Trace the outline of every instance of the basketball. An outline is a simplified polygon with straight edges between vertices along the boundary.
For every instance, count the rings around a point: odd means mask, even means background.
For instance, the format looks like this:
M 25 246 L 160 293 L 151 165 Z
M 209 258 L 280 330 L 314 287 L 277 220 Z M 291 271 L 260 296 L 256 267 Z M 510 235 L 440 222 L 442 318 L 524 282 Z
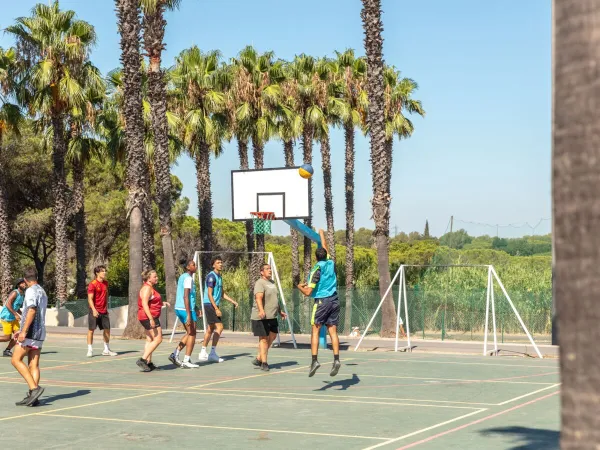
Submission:
M 314 172 L 312 166 L 309 164 L 303 164 L 299 169 L 299 173 L 301 177 L 307 179 L 311 178 Z

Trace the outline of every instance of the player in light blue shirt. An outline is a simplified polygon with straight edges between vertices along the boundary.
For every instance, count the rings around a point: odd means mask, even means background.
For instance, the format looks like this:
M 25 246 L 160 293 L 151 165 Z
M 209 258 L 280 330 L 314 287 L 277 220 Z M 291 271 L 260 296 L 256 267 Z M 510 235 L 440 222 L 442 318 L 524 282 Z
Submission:
M 196 368 L 200 366 L 193 363 L 190 359 L 195 344 L 196 336 L 196 324 L 197 320 L 196 309 L 196 288 L 193 276 L 196 271 L 196 263 L 192 260 L 183 260 L 181 265 L 184 265 L 185 272 L 179 277 L 176 296 L 175 309 L 175 313 L 179 321 L 184 325 L 186 332 L 173 353 L 169 356 L 169 360 L 174 364 L 183 368 Z M 186 350 L 183 363 L 179 359 L 179 353 L 185 346 Z

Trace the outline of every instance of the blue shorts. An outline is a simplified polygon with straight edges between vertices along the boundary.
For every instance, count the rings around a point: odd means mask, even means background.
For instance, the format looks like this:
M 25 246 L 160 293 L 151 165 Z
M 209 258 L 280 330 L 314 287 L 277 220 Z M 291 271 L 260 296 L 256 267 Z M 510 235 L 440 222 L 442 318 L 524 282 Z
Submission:
M 311 322 L 312 325 L 338 325 L 339 319 L 340 305 L 337 293 L 336 292 L 333 296 L 327 297 L 314 300 Z
M 185 324 L 187 320 L 187 314 L 186 310 L 182 310 L 176 309 L 175 312 L 178 319 L 182 324 Z M 191 310 L 193 323 L 197 321 L 197 316 L 195 310 Z

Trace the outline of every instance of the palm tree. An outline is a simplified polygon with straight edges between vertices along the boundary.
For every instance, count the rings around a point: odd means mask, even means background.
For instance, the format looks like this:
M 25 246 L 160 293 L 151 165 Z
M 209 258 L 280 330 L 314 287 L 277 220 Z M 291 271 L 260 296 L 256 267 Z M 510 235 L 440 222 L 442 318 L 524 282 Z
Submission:
M 594 448 L 600 441 L 600 419 L 597 413 L 600 390 L 598 375 L 600 356 L 595 344 L 600 336 L 600 331 L 596 325 L 600 315 L 597 294 L 600 283 L 595 271 L 600 261 L 600 249 L 595 242 L 600 232 L 598 217 L 598 191 L 599 156 L 598 137 L 600 133 L 600 93 L 596 68 L 600 66 L 600 9 L 596 0 L 554 1 L 553 10 L 554 51 L 553 148 L 553 247 L 555 258 L 555 276 L 556 310 L 560 334 L 561 397 L 562 409 L 561 449 Z
M 3 147 L 5 133 L 10 132 L 18 136 L 22 118 L 21 112 L 18 106 L 9 102 L 10 98 L 14 93 L 18 74 L 15 49 L 11 48 L 5 50 L 0 47 L 0 173 L 0 295 L 3 299 L 9 292 L 12 286 L 12 277 L 10 263 L 10 229 L 8 211 L 8 201 L 5 170 L 5 158 Z
M 196 45 L 181 52 L 176 59 L 176 64 L 172 74 L 178 111 L 183 119 L 183 131 L 185 146 L 195 162 L 196 168 L 200 233 L 202 250 L 207 252 L 212 250 L 212 195 L 210 173 L 210 156 L 211 152 L 218 156 L 222 150 L 222 141 L 224 137 L 225 109 L 225 96 L 222 91 L 224 73 L 219 67 L 220 53 L 216 50 L 204 54 Z M 210 254 L 204 252 L 202 263 L 203 272 L 210 269 Z
M 373 218 L 375 223 L 375 229 L 374 234 L 378 258 L 379 289 L 382 296 L 387 290 L 391 281 L 389 269 L 389 212 L 391 197 L 388 187 L 391 174 L 391 167 L 385 145 L 385 127 L 383 61 L 383 39 L 381 34 L 383 29 L 381 18 L 381 0 L 362 0 L 363 7 L 361 13 L 365 37 L 365 50 L 367 62 L 367 88 L 369 103 L 369 112 L 368 117 L 371 151 L 373 196 L 372 201 Z M 392 296 L 388 296 L 382 307 L 382 321 L 381 336 L 392 336 L 395 332 L 395 308 Z
M 31 112 L 49 118 L 53 139 L 53 186 L 54 206 L 53 211 L 56 247 L 56 298 L 62 305 L 67 299 L 67 277 L 68 265 L 67 256 L 68 240 L 67 227 L 69 219 L 69 203 L 65 161 L 67 149 L 67 137 L 65 133 L 65 123 L 69 110 L 80 103 L 84 92 L 84 86 L 97 76 L 88 60 L 91 47 L 95 44 L 96 36 L 93 26 L 86 22 L 75 19 L 74 11 L 60 11 L 58 0 L 50 5 L 37 4 L 33 9 L 31 17 L 23 17 L 16 19 L 16 23 L 6 29 L 17 39 L 20 58 L 26 66 L 25 84 L 27 91 L 26 100 L 27 106 Z
M 149 197 L 149 182 L 148 171 L 144 151 L 144 124 L 142 112 L 142 89 L 140 43 L 140 12 L 138 0 L 115 0 L 117 9 L 118 26 L 121 37 L 121 59 L 123 67 L 123 116 L 127 118 L 125 122 L 126 153 L 127 163 L 126 185 L 129 191 L 128 204 L 128 214 L 130 218 L 129 255 L 129 304 L 127 325 L 123 336 L 134 338 L 144 336 L 143 330 L 137 319 L 137 297 L 142 284 L 140 275 L 143 269 L 142 224 L 144 213 L 148 211 Z
M 345 217 L 346 221 L 345 242 L 346 247 L 345 262 L 345 319 L 344 330 L 351 330 L 353 288 L 354 288 L 354 203 L 355 127 L 365 128 L 368 103 L 366 91 L 364 85 L 366 74 L 366 62 L 364 58 L 356 58 L 351 48 L 341 53 L 336 51 L 336 58 L 334 68 L 335 73 L 334 78 L 339 85 L 340 96 L 345 102 L 348 113 L 342 123 L 345 137 Z
M 141 0 L 144 13 L 143 24 L 145 49 L 150 59 L 148 74 L 148 96 L 150 101 L 154 144 L 154 164 L 161 239 L 162 243 L 165 274 L 167 299 L 174 305 L 177 283 L 173 251 L 171 211 L 171 193 L 172 189 L 170 169 L 169 144 L 168 136 L 169 130 L 167 116 L 167 93 L 165 72 L 161 69 L 161 60 L 166 22 L 164 15 L 165 9 L 172 9 L 178 6 L 180 0 Z

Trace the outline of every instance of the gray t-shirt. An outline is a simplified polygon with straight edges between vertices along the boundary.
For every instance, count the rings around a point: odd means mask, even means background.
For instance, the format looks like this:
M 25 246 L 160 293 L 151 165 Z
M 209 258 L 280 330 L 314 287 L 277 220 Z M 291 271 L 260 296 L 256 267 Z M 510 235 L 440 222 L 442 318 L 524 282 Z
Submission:
M 279 313 L 279 305 L 278 301 L 277 288 L 275 284 L 272 280 L 266 280 L 261 278 L 256 281 L 254 288 L 254 301 L 251 316 L 251 320 L 261 320 L 258 314 L 258 308 L 256 302 L 256 293 L 263 293 L 263 308 L 266 315 L 265 319 L 272 319 L 277 318 L 277 314 Z
M 27 333 L 26 338 L 41 341 L 45 340 L 46 335 L 45 322 L 45 318 L 48 298 L 46 293 L 42 287 L 38 283 L 26 289 L 24 300 L 20 327 L 23 329 L 28 312 L 33 307 L 36 311 L 34 319 Z

